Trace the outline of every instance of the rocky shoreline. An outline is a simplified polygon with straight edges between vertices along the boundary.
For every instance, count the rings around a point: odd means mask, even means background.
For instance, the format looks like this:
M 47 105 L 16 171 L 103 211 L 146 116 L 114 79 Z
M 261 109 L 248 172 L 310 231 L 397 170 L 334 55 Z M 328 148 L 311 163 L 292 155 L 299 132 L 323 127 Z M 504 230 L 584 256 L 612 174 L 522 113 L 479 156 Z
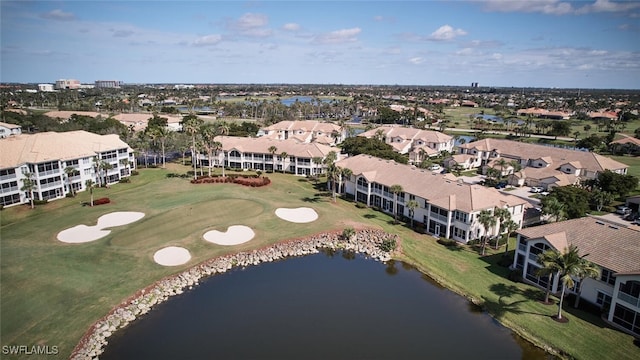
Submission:
M 164 302 L 170 297 L 181 294 L 187 289 L 191 289 L 199 284 L 200 280 L 216 274 L 224 273 L 235 267 L 243 267 L 295 257 L 318 253 L 322 248 L 350 250 L 367 255 L 374 259 L 385 262 L 391 259 L 390 253 L 382 250 L 380 245 L 386 240 L 393 239 L 397 241 L 398 236 L 375 229 L 360 229 L 347 239 L 343 237 L 342 232 L 336 231 L 322 233 L 303 238 L 290 240 L 274 244 L 265 248 L 213 258 L 180 273 L 158 281 L 152 285 L 140 291 L 119 305 L 98 321 L 87 331 L 73 351 L 70 358 L 75 360 L 96 359 L 102 354 L 110 336 L 116 331 L 125 327 L 131 322 L 150 311 L 154 305 Z

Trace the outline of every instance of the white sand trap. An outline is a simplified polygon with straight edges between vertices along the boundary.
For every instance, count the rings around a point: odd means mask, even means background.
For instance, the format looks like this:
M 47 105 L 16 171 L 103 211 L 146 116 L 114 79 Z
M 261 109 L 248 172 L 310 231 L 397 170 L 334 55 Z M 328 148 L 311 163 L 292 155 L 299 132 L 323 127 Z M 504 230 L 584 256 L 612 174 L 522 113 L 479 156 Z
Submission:
M 94 226 L 78 225 L 74 227 L 66 229 L 58 233 L 57 238 L 60 241 L 68 243 L 81 243 L 94 241 L 108 235 L 111 231 L 102 229 L 125 225 L 132 223 L 141 219 L 146 214 L 139 212 L 113 212 L 99 217 L 97 224 Z
M 299 208 L 280 208 L 276 209 L 275 214 L 280 218 L 287 221 L 297 223 L 307 223 L 312 222 L 318 219 L 318 214 L 314 209 L 305 207 Z
M 135 222 L 139 220 L 145 216 L 145 214 L 140 212 L 115 212 L 106 214 L 98 218 L 97 226 L 100 228 L 105 228 L 126 225 Z
M 220 245 L 236 245 L 244 243 L 252 239 L 255 235 L 254 231 L 249 227 L 241 225 L 234 225 L 229 227 L 226 232 L 222 232 L 215 230 L 209 231 L 204 234 L 203 237 L 206 241 L 214 243 Z
M 188 250 L 184 248 L 180 247 L 170 246 L 171 247 L 166 247 L 159 250 L 154 253 L 154 261 L 159 264 L 165 266 L 175 266 L 184 264 L 190 260 L 191 256 Z
M 58 240 L 67 243 L 81 243 L 94 241 L 108 235 L 112 231 L 108 230 L 102 230 L 96 226 L 77 225 L 77 226 L 59 232 L 57 236 Z

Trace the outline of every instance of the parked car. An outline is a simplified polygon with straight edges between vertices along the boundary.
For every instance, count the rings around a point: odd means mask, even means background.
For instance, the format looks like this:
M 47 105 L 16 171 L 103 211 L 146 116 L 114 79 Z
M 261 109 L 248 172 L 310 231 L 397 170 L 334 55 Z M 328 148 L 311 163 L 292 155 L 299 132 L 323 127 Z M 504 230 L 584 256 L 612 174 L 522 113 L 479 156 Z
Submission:
M 545 190 L 541 187 L 531 187 L 529 191 L 529 192 L 534 193 L 540 193 L 544 191 Z
M 440 170 L 441 168 L 442 167 L 438 164 L 433 164 L 429 166 L 428 169 L 432 171 Z
M 496 189 L 503 189 L 507 186 L 507 182 L 498 182 L 495 186 Z
M 632 221 L 632 222 L 639 218 L 640 218 L 640 214 L 638 213 L 632 212 L 628 214 L 624 216 L 623 215 L 623 219 L 628 221 Z
M 623 206 L 618 206 L 616 212 L 618 214 L 623 215 L 627 215 L 631 213 L 632 211 L 629 207 Z

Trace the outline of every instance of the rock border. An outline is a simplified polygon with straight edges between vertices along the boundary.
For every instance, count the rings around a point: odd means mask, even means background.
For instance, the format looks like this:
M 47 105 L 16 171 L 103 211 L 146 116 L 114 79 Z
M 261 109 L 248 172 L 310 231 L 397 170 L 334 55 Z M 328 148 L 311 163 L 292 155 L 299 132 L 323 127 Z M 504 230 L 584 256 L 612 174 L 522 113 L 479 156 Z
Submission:
M 296 239 L 286 240 L 260 249 L 215 257 L 173 276 L 166 277 L 143 289 L 124 301 L 113 309 L 105 316 L 94 323 L 83 336 L 71 353 L 70 359 L 76 360 L 97 359 L 103 352 L 105 347 L 108 343 L 107 339 L 116 331 L 125 327 L 131 322 L 150 311 L 154 305 L 164 302 L 171 296 L 182 294 L 185 288 L 191 289 L 199 284 L 200 280 L 216 274 L 222 274 L 235 267 L 244 267 L 294 257 L 316 254 L 322 248 L 350 250 L 367 255 L 376 260 L 383 262 L 391 260 L 390 253 L 381 250 L 380 245 L 385 240 L 392 238 L 398 241 L 398 235 L 390 234 L 378 229 L 366 228 L 356 231 L 354 235 L 347 239 L 343 238 L 341 231 L 331 231 Z

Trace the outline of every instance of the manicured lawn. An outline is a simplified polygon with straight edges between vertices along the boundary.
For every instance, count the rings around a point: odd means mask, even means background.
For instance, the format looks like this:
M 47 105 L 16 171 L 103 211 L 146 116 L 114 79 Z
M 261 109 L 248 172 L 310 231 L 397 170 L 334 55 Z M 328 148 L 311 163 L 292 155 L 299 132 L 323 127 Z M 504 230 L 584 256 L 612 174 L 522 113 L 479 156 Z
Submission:
M 81 193 L 75 198 L 58 200 L 32 210 L 27 206 L 8 208 L 1 211 L 0 248 L 1 271 L 0 278 L 1 309 L 0 340 L 2 344 L 59 346 L 61 358 L 67 357 L 80 338 L 93 322 L 136 291 L 165 276 L 179 272 L 209 258 L 228 253 L 258 248 L 282 240 L 345 227 L 365 224 L 400 234 L 403 251 L 398 257 L 411 263 L 458 292 L 480 301 L 502 322 L 510 325 L 517 331 L 559 348 L 580 359 L 619 358 L 640 358 L 640 349 L 632 344 L 632 337 L 607 328 L 597 317 L 567 313 L 569 324 L 558 324 L 548 318 L 557 308 L 537 303 L 540 293 L 531 287 L 506 280 L 507 269 L 496 265 L 499 255 L 481 258 L 467 246 L 455 252 L 436 243 L 433 237 L 416 233 L 401 225 L 393 225 L 390 216 L 367 209 L 357 209 L 353 203 L 341 200 L 334 204 L 323 190 L 318 190 L 305 179 L 289 175 L 268 174 L 273 184 L 262 188 L 248 188 L 233 184 L 190 184 L 187 179 L 165 178 L 168 172 L 185 172 L 188 167 L 170 164 L 171 169 L 144 169 L 127 184 L 117 184 L 108 189 L 96 189 L 95 198 L 107 196 L 112 200 L 110 204 L 84 208 L 80 203 L 89 200 L 89 193 Z M 86 244 L 63 244 L 55 238 L 59 231 L 79 224 L 94 225 L 99 216 L 116 211 L 141 211 L 147 215 L 138 222 L 113 229 L 107 237 Z M 231 247 L 219 246 L 202 241 L 202 233 L 214 229 L 225 231 L 230 225 L 248 225 L 255 231 L 256 237 L 248 243 Z M 156 250 L 169 245 L 184 246 L 192 253 L 192 260 L 183 266 L 168 268 L 154 264 L 152 257 Z M 312 207 L 319 213 L 319 220 L 309 224 L 292 224 L 279 219 L 274 214 L 276 207 Z

